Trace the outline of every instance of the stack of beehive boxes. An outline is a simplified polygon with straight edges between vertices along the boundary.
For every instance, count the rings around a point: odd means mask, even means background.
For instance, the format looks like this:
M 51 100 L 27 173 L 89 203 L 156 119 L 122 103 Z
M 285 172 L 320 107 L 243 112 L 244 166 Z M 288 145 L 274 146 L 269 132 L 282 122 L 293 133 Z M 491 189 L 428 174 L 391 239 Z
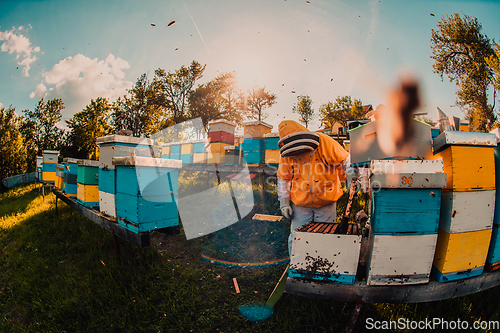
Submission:
M 500 201 L 500 193 L 496 191 L 495 196 L 495 206 L 491 240 L 486 262 L 486 268 L 488 271 L 492 271 L 500 269 Z M 496 129 L 491 132 L 496 136 L 497 140 L 497 146 L 494 148 L 495 168 L 495 189 L 500 186 L 500 146 L 498 146 L 498 142 L 500 141 L 500 129 Z
M 86 159 L 77 161 L 78 168 L 77 175 L 77 202 L 86 207 L 98 207 L 99 205 L 98 177 L 99 162 L 94 160 L 84 160 Z
M 370 181 L 372 191 L 371 214 L 371 222 L 367 271 L 367 285 L 414 284 L 425 283 L 429 281 L 438 233 L 441 199 L 441 189 L 446 186 L 446 177 L 443 160 L 372 160 L 371 165 L 372 175 Z
M 48 150 L 44 150 L 43 153 L 42 177 L 42 181 L 45 183 L 55 184 L 56 178 L 56 173 L 57 169 L 56 165 L 58 161 L 59 151 Z
M 442 195 L 442 199 L 438 240 L 433 265 L 433 274 L 439 282 L 453 281 L 482 274 L 484 267 L 491 237 L 495 202 L 495 173 L 494 148 L 497 144 L 495 135 L 487 133 L 481 133 L 458 131 L 444 131 L 434 141 L 434 158 L 442 159 L 447 177 L 447 186 Z
M 42 180 L 42 176 L 43 160 L 43 156 L 37 156 L 36 159 L 36 177 L 38 181 L 40 181 Z
M 264 122 L 260 121 L 253 121 L 249 122 L 243 122 L 244 134 L 244 141 L 242 145 L 242 163 L 252 166 L 256 166 L 263 165 L 265 161 L 265 152 L 264 135 L 271 132 L 273 126 Z
M 120 225 L 134 232 L 138 233 L 175 226 L 179 223 L 177 206 L 178 200 L 178 175 L 183 163 L 179 160 L 150 158 L 137 156 L 113 157 L 113 165 L 116 171 L 116 216 Z
M 225 146 L 234 146 L 234 133 L 236 124 L 226 120 L 220 119 L 218 120 L 210 121 L 209 126 L 208 139 L 210 143 L 210 147 L 207 158 L 207 163 L 225 164 L 224 163 Z
M 278 143 L 280 139 L 278 133 L 266 133 L 265 135 L 264 133 L 265 147 L 265 164 L 269 166 L 276 166 L 279 164 L 280 154 Z
M 136 149 L 147 151 L 153 146 L 153 141 L 149 139 L 145 139 L 120 135 L 108 135 L 110 136 L 100 137 L 96 140 L 97 144 L 100 148 L 98 177 L 99 203 L 100 212 L 112 218 L 116 217 L 116 208 L 115 204 L 116 192 L 116 171 L 111 159 L 117 157 L 128 157 L 137 155 Z
M 193 142 L 193 164 L 197 164 L 202 165 L 207 163 L 207 149 L 206 151 L 207 141 L 205 140 L 201 140 Z
M 55 185 L 58 189 L 62 190 L 63 189 L 64 171 L 64 165 L 63 163 L 59 164 L 59 162 L 56 166 L 56 178 Z
M 78 159 L 68 157 L 63 159 L 64 169 L 63 187 L 62 189 L 64 194 L 69 197 L 76 198 L 77 196 L 77 184 L 78 164 L 77 166 Z

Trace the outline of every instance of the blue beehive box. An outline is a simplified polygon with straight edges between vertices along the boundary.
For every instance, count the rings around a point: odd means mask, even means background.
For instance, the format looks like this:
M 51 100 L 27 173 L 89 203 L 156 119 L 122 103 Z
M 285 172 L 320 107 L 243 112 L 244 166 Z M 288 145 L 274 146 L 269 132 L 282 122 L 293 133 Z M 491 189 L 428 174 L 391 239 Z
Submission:
M 249 151 L 243 151 L 242 154 L 242 163 L 251 164 L 259 164 L 264 163 L 264 151 L 257 151 L 253 152 Z
M 179 170 L 182 166 L 182 162 L 178 160 L 148 158 L 144 157 L 121 157 L 113 160 L 116 170 L 116 215 L 121 226 L 134 232 L 138 233 L 175 226 L 179 223 L 177 206 L 178 200 L 178 176 Z
M 205 153 L 207 151 L 205 147 L 206 143 L 205 141 L 201 141 L 199 142 L 194 142 L 193 147 L 193 153 Z
M 269 134 L 265 134 L 265 150 L 279 150 L 279 148 L 278 143 L 280 139 L 279 136 L 266 136 Z M 273 133 L 268 133 L 271 134 L 275 134 Z
M 243 143 L 242 151 L 245 152 L 250 152 L 263 151 L 264 149 L 264 139 L 260 138 L 255 138 L 251 139 L 245 139 Z
M 77 182 L 78 166 L 77 164 L 79 160 L 75 158 L 64 158 L 63 161 L 64 166 L 63 185 L 62 191 L 70 197 L 77 197 Z
M 191 154 L 181 154 L 180 156 L 180 160 L 181 160 L 183 164 L 192 164 L 193 162 L 193 155 Z

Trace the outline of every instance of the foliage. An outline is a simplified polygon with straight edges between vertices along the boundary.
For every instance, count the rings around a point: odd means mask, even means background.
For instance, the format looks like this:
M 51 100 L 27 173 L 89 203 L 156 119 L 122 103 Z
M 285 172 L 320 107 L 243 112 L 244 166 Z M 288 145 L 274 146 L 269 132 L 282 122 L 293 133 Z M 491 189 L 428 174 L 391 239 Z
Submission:
M 325 104 L 321 105 L 319 109 L 320 119 L 321 123 L 327 128 L 332 127 L 336 122 L 340 123 L 343 127 L 347 127 L 347 123 L 349 120 L 360 119 L 365 117 L 361 100 L 357 99 L 352 100 L 351 96 L 343 96 L 341 97 L 337 97 L 334 103 L 331 101 Z
M 245 97 L 243 101 L 243 108 L 245 109 L 245 113 L 248 119 L 256 119 L 260 121 L 266 118 L 268 114 L 264 112 L 264 109 L 270 107 L 276 103 L 277 96 L 273 93 L 269 92 L 265 90 L 265 86 L 261 87 L 254 86 L 247 90 Z
M 91 103 L 82 111 L 75 114 L 72 119 L 67 121 L 69 129 L 71 129 L 68 138 L 68 140 L 73 148 L 72 151 L 79 155 L 74 157 L 98 160 L 98 151 L 96 143 L 96 138 L 108 135 L 112 133 L 112 128 L 108 122 L 110 114 L 110 107 L 106 98 L 99 97 L 95 100 L 91 100 Z
M 492 69 L 493 75 L 493 82 L 495 90 L 494 89 L 493 101 L 493 105 L 492 109 L 494 110 L 494 106 L 496 102 L 495 97 L 496 99 L 496 95 L 495 93 L 496 91 L 500 91 L 500 44 L 496 42 L 495 42 L 493 47 L 494 49 L 495 54 L 486 59 L 488 65 Z M 498 119 L 497 120 L 494 126 L 495 128 L 500 127 L 500 125 Z
M 22 133 L 27 135 L 26 140 L 32 140 L 32 144 L 37 150 L 37 155 L 41 155 L 44 150 L 57 150 L 64 144 L 64 130 L 57 127 L 56 125 L 62 118 L 61 111 L 65 108 L 62 99 L 56 98 L 46 101 L 42 97 L 33 111 L 27 109 L 22 111 L 25 116 Z
M 26 172 L 26 150 L 23 144 L 22 135 L 20 129 L 21 118 L 15 114 L 15 108 L 11 107 L 7 108 L 0 108 L 0 142 L 1 140 L 0 149 L 0 181 L 5 178 Z
M 314 111 L 312 108 L 312 99 L 307 95 L 300 95 L 296 97 L 298 101 L 293 107 L 293 112 L 299 114 L 299 121 L 304 123 L 307 129 L 308 123 L 311 121 L 314 116 Z
M 165 109 L 158 103 L 161 95 L 159 88 L 156 82 L 150 83 L 145 72 L 138 79 L 134 87 L 128 90 L 128 94 L 115 101 L 112 106 L 112 123 L 116 131 L 123 129 L 130 130 L 133 137 L 149 136 L 157 132 L 170 124 L 165 114 Z
M 457 97 L 456 104 L 467 110 L 467 117 L 475 131 L 489 131 L 496 119 L 492 106 L 488 104 L 488 91 L 491 87 L 495 89 L 493 85 L 493 71 L 488 63 L 494 62 L 495 54 L 489 38 L 481 33 L 482 26 L 475 17 L 465 15 L 461 17 L 457 12 L 450 16 L 446 15 L 437 24 L 437 30 L 432 29 L 431 43 L 433 64 L 433 71 L 443 78 L 446 74 L 451 82 L 455 81 L 457 88 L 456 93 Z
M 241 124 L 242 120 L 241 93 L 236 86 L 236 82 L 234 73 L 222 73 L 214 79 L 203 84 L 189 94 L 188 100 L 189 104 L 189 118 L 201 117 L 206 132 L 210 120 L 222 119 L 221 118 Z
M 167 74 L 164 69 L 159 68 L 155 71 L 155 75 L 153 83 L 155 87 L 157 87 L 159 93 L 157 101 L 157 104 L 168 110 L 173 123 L 175 125 L 187 119 L 187 100 L 196 81 L 201 78 L 205 67 L 196 61 L 193 61 L 189 67 L 181 66 L 182 67 L 171 74 L 170 70 Z

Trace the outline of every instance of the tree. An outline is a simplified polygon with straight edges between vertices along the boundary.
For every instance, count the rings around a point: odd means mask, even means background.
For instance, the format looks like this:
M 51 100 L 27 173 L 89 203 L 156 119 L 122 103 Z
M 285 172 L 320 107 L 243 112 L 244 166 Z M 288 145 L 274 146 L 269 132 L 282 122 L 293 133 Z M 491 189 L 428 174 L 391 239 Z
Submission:
M 433 72 L 440 74 L 442 81 L 445 74 L 449 77 L 450 83 L 454 81 L 457 87 L 456 93 L 457 97 L 456 104 L 464 109 L 471 124 L 476 131 L 488 131 L 495 120 L 495 116 L 492 106 L 488 104 L 488 90 L 491 86 L 495 90 L 493 83 L 493 71 L 486 60 L 496 56 L 490 41 L 488 37 L 480 32 L 482 27 L 475 17 L 464 15 L 463 19 L 457 12 L 452 15 L 444 17 L 437 24 L 437 30 L 431 29 L 432 34 L 431 39 L 432 57 L 434 61 Z
M 8 109 L 0 108 L 0 140 L 2 143 L 0 146 L 0 180 L 12 176 L 26 172 L 26 152 L 23 143 L 22 135 L 19 128 L 20 127 L 21 117 L 16 116 L 14 107 L 10 106 Z
M 153 84 L 158 87 L 159 93 L 157 104 L 170 111 L 173 124 L 177 124 L 180 123 L 186 119 L 187 103 L 187 99 L 196 81 L 202 77 L 205 66 L 195 61 L 192 61 L 191 65 L 187 68 L 183 66 L 172 74 L 169 70 L 167 74 L 164 69 L 158 68 L 155 72 L 155 76 Z
M 300 118 L 299 117 L 299 121 L 304 123 L 307 129 L 309 123 L 312 119 L 314 115 L 314 111 L 312 108 L 312 99 L 307 95 L 301 95 L 297 96 L 298 101 L 296 105 L 295 103 L 292 109 L 294 113 L 298 113 Z
M 214 79 L 203 84 L 189 94 L 188 100 L 189 104 L 189 117 L 194 118 L 201 117 L 205 130 L 207 130 L 208 121 L 223 118 L 241 125 L 242 120 L 241 97 L 239 90 L 236 88 L 235 77 L 233 73 L 223 73 Z
M 321 122 L 326 128 L 331 127 L 337 122 L 341 124 L 344 128 L 348 126 L 347 122 L 351 120 L 364 118 L 366 114 L 363 110 L 363 108 L 361 100 L 357 99 L 352 100 L 351 96 L 345 96 L 341 97 L 336 97 L 335 103 L 331 102 L 321 105 L 319 109 L 320 119 Z
M 123 129 L 130 130 L 133 137 L 149 136 L 157 132 L 170 123 L 165 115 L 165 110 L 161 105 L 159 88 L 156 82 L 150 83 L 147 78 L 147 74 L 143 73 L 138 79 L 134 87 L 127 90 L 128 93 L 114 102 L 112 106 L 112 123 L 116 131 Z
M 268 114 L 264 112 L 264 109 L 270 107 L 276 103 L 277 96 L 276 95 L 265 90 L 265 87 L 260 87 L 254 86 L 248 90 L 243 100 L 243 108 L 248 119 L 256 119 L 260 121 L 266 118 Z
M 71 129 L 68 138 L 68 140 L 74 151 L 78 153 L 79 158 L 98 160 L 98 151 L 96 143 L 96 138 L 111 134 L 113 132 L 112 128 L 108 123 L 110 115 L 110 107 L 106 98 L 99 97 L 95 100 L 91 100 L 91 103 L 83 110 L 75 114 L 72 119 L 67 121 L 69 129 Z
M 26 139 L 32 140 L 31 144 L 36 150 L 36 155 L 41 155 L 44 150 L 56 150 L 61 147 L 65 139 L 64 130 L 57 127 L 56 125 L 62 118 L 61 112 L 64 108 L 64 104 L 60 98 L 55 98 L 46 102 L 42 98 L 38 103 L 34 111 L 27 110 L 23 110 L 25 117 L 22 127 L 22 132 L 28 136 Z

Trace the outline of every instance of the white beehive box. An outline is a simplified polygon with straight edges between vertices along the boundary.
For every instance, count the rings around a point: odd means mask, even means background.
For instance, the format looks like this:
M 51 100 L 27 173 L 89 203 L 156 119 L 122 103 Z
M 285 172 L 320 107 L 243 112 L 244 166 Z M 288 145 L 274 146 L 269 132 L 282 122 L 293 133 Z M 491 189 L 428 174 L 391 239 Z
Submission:
M 329 229 L 338 223 L 317 223 L 312 222 L 294 231 L 292 241 L 292 250 L 290 264 L 289 277 L 294 278 L 311 279 L 326 282 L 342 284 L 353 284 L 356 276 L 359 258 L 361 242 L 361 236 L 356 230 L 355 234 L 331 234 Z M 321 228 L 327 227 L 324 231 L 319 230 L 299 231 L 307 229 L 310 224 L 314 229 L 314 223 Z

